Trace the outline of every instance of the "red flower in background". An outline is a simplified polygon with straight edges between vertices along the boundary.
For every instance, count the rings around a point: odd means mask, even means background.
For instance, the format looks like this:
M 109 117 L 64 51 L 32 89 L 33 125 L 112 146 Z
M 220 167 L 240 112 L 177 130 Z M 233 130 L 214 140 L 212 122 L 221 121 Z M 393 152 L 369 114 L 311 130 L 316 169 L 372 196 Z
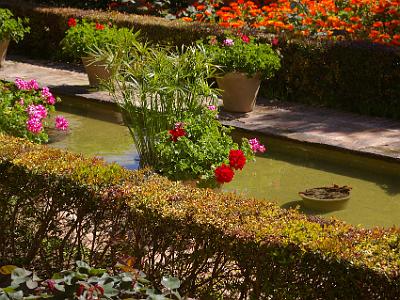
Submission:
M 246 35 L 243 34 L 241 37 L 242 41 L 246 43 L 249 43 L 250 42 L 250 38 Z
M 68 26 L 70 27 L 74 27 L 78 24 L 77 23 L 76 19 L 73 18 L 69 18 L 68 22 Z
M 171 130 L 169 130 L 169 133 L 171 136 L 172 141 L 175 142 L 179 139 L 178 138 L 186 135 L 186 131 L 183 128 L 179 127 Z
M 230 150 L 229 157 L 229 161 L 230 167 L 236 170 L 240 169 L 241 170 L 242 170 L 246 162 L 246 158 L 242 150 Z
M 99 30 L 104 30 L 105 28 L 105 26 L 99 23 L 96 23 L 96 29 Z
M 274 37 L 271 41 L 271 45 L 275 47 L 279 45 L 279 39 L 276 37 Z
M 224 164 L 222 164 L 222 165 L 216 168 L 214 174 L 215 172 L 215 177 L 218 183 L 226 183 L 231 182 L 234 176 L 234 171 L 228 166 Z

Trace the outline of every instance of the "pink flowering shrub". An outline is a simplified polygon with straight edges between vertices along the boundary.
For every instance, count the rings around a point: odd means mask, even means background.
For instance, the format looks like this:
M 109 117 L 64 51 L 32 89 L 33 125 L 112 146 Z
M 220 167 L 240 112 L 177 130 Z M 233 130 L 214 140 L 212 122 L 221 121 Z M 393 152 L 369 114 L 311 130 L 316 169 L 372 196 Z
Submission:
M 0 132 L 2 131 L 15 136 L 26 138 L 34 142 L 40 143 L 44 143 L 48 141 L 48 135 L 45 128 L 50 127 L 49 120 L 50 114 L 56 111 L 54 106 L 59 100 L 50 91 L 48 87 L 40 88 L 36 80 L 31 80 L 27 81 L 17 78 L 14 83 L 0 83 Z M 67 120 L 61 116 L 57 116 L 54 126 L 59 130 L 67 130 L 69 125 Z

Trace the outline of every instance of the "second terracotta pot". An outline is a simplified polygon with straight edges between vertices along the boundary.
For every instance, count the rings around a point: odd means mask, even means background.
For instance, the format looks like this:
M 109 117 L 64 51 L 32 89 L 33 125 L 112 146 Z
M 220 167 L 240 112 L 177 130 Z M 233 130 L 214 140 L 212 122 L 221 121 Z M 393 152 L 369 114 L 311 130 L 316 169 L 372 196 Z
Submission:
M 10 41 L 7 39 L 5 40 L 1 40 L 0 43 L 0 67 L 2 66 L 4 62 L 6 57 L 7 51 L 9 44 Z
M 105 62 L 100 61 L 96 61 L 93 57 L 87 56 L 89 57 L 82 57 L 82 61 L 84 65 L 86 72 L 88 76 L 90 86 L 94 87 L 98 87 L 101 81 L 104 80 L 108 80 L 110 77 L 110 72 L 107 67 L 105 63 Z
M 222 97 L 223 101 L 224 110 L 232 112 L 244 113 L 251 112 L 254 108 L 256 100 L 257 95 L 260 87 L 261 81 L 259 74 L 249 78 L 246 73 L 232 72 L 224 75 L 223 77 L 217 78 L 218 87 L 223 91 Z

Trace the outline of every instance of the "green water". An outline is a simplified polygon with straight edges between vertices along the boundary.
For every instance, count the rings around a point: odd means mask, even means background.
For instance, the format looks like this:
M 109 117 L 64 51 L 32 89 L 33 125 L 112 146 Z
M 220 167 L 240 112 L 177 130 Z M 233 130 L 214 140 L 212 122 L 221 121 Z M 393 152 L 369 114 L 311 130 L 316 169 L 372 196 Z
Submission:
M 51 145 L 58 148 L 67 149 L 71 151 L 88 155 L 102 156 L 107 162 L 116 162 L 121 165 L 130 169 L 137 169 L 139 165 L 139 157 L 131 138 L 129 131 L 123 124 L 122 118 L 120 114 L 114 106 L 108 104 L 94 103 L 74 98 L 63 97 L 63 103 L 57 105 L 57 113 L 66 117 L 69 123 L 69 129 L 66 133 L 57 131 L 50 132 L 50 137 Z
M 234 179 L 231 183 L 224 185 L 223 190 L 236 192 L 275 202 L 282 207 L 296 207 L 308 214 L 317 214 L 326 217 L 334 216 L 355 225 L 360 224 L 367 227 L 400 225 L 400 164 L 347 153 L 269 137 L 259 137 L 269 150 L 264 155 L 258 156 L 256 162 L 249 162 L 242 172 L 237 172 Z M 70 121 L 70 129 L 67 134 L 59 133 L 51 136 L 53 140 L 51 145 L 90 155 L 102 156 L 108 161 L 114 161 L 132 170 L 138 167 L 138 155 L 133 144 L 127 128 L 122 125 L 122 120 L 120 115 L 113 106 L 101 104 L 84 102 L 74 99 L 64 98 L 64 103 L 57 108 Z M 327 212 L 310 211 L 303 207 L 298 192 L 311 187 L 324 186 L 334 184 L 352 186 L 352 194 L 346 208 L 342 210 Z M 253 136 L 243 132 L 236 132 L 235 136 Z

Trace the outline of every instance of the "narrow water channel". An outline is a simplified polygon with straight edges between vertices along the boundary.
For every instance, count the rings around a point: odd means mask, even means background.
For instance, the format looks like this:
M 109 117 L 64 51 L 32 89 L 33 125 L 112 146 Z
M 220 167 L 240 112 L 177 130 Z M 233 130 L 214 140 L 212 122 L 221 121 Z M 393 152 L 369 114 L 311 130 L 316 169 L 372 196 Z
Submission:
M 400 164 L 290 141 L 264 136 L 260 136 L 261 141 L 266 144 L 268 150 L 263 156 L 258 156 L 256 162 L 249 162 L 242 172 L 238 172 L 231 183 L 224 185 L 223 191 L 233 191 L 246 195 L 275 202 L 283 208 L 297 207 L 306 213 L 329 217 L 333 216 L 353 224 L 367 227 L 400 225 Z M 110 162 L 116 162 L 130 169 L 137 169 L 139 164 L 138 155 L 133 144 L 127 128 L 122 125 L 122 119 L 120 115 L 112 105 L 87 102 L 79 99 L 63 97 L 63 103 L 58 106 L 58 110 L 69 119 L 70 129 L 67 134 L 51 133 L 52 146 L 66 149 L 88 155 L 102 156 L 106 160 Z M 345 209 L 330 212 L 312 211 L 304 207 L 298 192 L 311 187 L 324 186 L 334 184 L 352 186 L 352 195 Z M 255 136 L 238 130 L 234 135 L 237 139 L 241 136 Z

